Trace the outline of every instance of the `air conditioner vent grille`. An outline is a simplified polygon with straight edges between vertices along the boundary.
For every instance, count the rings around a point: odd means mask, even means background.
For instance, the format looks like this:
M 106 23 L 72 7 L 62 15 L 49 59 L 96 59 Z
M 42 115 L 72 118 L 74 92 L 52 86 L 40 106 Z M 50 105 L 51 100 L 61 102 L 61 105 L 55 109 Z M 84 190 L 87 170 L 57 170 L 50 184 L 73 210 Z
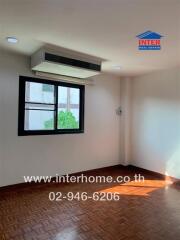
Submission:
M 75 59 L 69 58 L 62 56 L 55 55 L 50 53 L 45 53 L 45 60 L 47 61 L 59 63 L 72 66 L 82 68 L 88 69 L 96 71 L 101 71 L 101 65 L 91 63 Z

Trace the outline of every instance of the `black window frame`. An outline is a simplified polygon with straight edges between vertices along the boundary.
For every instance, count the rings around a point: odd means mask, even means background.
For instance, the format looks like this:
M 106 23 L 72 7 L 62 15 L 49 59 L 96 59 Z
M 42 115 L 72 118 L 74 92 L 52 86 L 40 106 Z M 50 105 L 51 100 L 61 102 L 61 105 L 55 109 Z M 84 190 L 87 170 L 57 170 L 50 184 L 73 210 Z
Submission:
M 77 84 L 58 81 L 44 79 L 31 77 L 23 76 L 19 76 L 19 101 L 18 122 L 18 136 L 39 135 L 50 135 L 63 134 L 67 134 L 84 133 L 84 113 L 85 93 L 85 86 L 83 85 Z M 53 130 L 25 130 L 25 102 L 26 104 L 25 98 L 26 82 L 29 82 L 49 84 L 53 85 L 55 89 L 55 125 Z M 58 87 L 60 86 L 74 88 L 78 88 L 80 91 L 79 115 L 79 128 L 77 129 L 59 129 L 57 128 L 58 116 Z

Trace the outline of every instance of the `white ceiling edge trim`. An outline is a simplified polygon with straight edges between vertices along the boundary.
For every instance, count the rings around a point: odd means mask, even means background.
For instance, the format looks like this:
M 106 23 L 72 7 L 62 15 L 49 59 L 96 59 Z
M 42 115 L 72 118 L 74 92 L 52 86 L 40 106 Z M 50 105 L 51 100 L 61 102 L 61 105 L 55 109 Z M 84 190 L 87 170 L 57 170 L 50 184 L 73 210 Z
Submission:
M 39 77 L 42 77 L 48 80 L 58 80 L 64 82 L 75 83 L 83 85 L 94 85 L 94 80 L 92 79 L 83 79 L 83 80 L 79 78 L 67 77 L 68 76 L 59 75 L 48 73 L 38 71 L 34 71 L 35 75 Z

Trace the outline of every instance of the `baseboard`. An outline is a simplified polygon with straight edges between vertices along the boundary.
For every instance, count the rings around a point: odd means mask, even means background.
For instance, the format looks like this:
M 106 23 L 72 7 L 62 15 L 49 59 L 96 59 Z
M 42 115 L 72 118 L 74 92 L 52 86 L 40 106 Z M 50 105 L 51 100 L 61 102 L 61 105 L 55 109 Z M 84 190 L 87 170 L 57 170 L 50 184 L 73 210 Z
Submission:
M 177 182 L 179 185 L 180 179 L 179 179 L 176 178 L 167 176 L 163 174 L 157 172 L 142 168 L 132 165 L 131 164 L 126 166 L 120 164 L 116 165 L 94 169 L 68 174 L 70 176 L 80 176 L 81 174 L 88 175 L 97 175 L 99 171 L 101 172 L 120 168 L 122 170 L 123 168 L 127 170 L 127 169 L 132 170 L 136 172 L 141 173 L 143 172 L 156 177 L 159 179 L 166 180 L 164 179 L 169 180 L 173 182 Z M 55 179 L 55 177 L 53 177 L 49 183 L 40 182 L 22 183 L 14 184 L 0 187 L 0 192 L 8 190 L 7 191 L 15 189 L 15 190 L 25 188 L 31 186 L 40 186 L 44 184 L 51 184 Z
M 102 170 L 107 171 L 108 169 L 110 170 L 120 168 L 126 167 L 120 164 L 116 165 L 114 165 L 100 168 L 92 169 L 79 172 L 70 173 L 66 173 L 70 176 L 78 176 L 82 174 L 87 175 L 91 175 L 95 174 L 94 175 L 98 173 L 98 171 L 104 171 Z M 33 181 L 29 183 L 22 182 L 24 183 L 19 183 L 10 185 L 2 186 L 0 187 L 0 191 L 8 190 L 13 189 L 23 188 L 29 186 L 39 186 L 43 184 L 48 184 L 48 183 L 44 183 L 44 181 L 38 182 L 33 182 Z M 50 182 L 49 183 L 53 183 L 51 182 L 55 181 L 56 177 L 52 177 Z

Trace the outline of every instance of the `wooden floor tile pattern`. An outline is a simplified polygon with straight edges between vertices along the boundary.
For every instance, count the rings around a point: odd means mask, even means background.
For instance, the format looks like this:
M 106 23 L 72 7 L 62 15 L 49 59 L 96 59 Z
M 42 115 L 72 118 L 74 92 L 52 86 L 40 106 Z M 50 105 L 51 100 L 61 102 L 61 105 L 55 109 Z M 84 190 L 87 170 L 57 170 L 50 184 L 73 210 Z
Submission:
M 167 184 L 163 178 L 141 169 L 133 168 L 116 167 L 96 171 L 91 173 L 95 175 L 110 175 L 114 178 L 119 175 L 128 175 L 132 177 L 135 173 L 140 173 L 145 176 L 145 183 L 137 184 L 131 182 L 126 184 L 86 184 L 56 184 L 54 183 L 34 185 L 28 185 L 27 187 L 5 190 L 0 190 L 0 240 L 95 240 L 180 240 L 180 184 Z M 96 202 L 92 200 L 88 200 L 84 202 L 75 200 L 71 201 L 64 200 L 60 202 L 49 202 L 48 197 L 49 191 L 60 191 L 66 193 L 69 191 L 75 192 L 79 191 L 81 192 L 86 191 L 90 194 L 96 191 L 119 191 L 121 198 L 118 202 L 113 201 L 109 202 Z

